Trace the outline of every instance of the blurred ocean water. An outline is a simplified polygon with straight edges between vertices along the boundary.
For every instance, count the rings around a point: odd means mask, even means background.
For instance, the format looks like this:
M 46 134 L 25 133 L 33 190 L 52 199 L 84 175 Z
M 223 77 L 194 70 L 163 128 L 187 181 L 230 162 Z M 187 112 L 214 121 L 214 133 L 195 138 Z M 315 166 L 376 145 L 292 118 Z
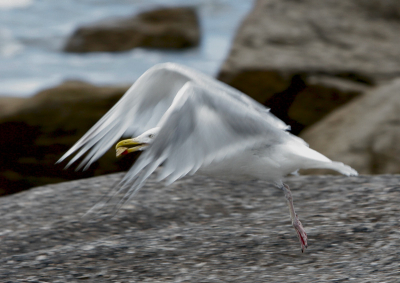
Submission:
M 216 75 L 222 62 L 227 55 L 236 30 L 241 21 L 250 10 L 253 4 L 253 0 L 99 0 L 65 0 L 61 1 L 47 0 L 0 0 L 0 95 L 15 96 L 29 96 L 44 88 L 56 85 L 66 80 L 77 79 L 101 85 L 112 84 L 130 84 L 135 80 L 147 69 L 157 63 L 170 61 L 187 65 L 211 75 Z M 62 48 L 67 37 L 79 26 L 109 17 L 128 16 L 136 14 L 144 10 L 149 10 L 161 6 L 193 6 L 197 8 L 200 17 L 202 32 L 202 41 L 200 47 L 184 51 L 167 51 L 139 49 L 118 53 L 105 53 L 71 54 L 62 52 Z

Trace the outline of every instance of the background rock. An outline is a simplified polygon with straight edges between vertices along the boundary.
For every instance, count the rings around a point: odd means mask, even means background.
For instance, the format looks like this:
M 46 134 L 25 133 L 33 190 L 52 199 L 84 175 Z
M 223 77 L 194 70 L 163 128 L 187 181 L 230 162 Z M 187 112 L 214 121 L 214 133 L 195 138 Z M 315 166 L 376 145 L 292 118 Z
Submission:
M 65 47 L 65 51 L 70 52 L 91 52 L 114 51 L 122 51 L 132 49 L 138 47 L 172 49 L 179 49 L 197 46 L 200 40 L 200 30 L 196 11 L 192 8 L 166 8 L 145 12 L 131 18 L 119 19 L 112 19 L 103 21 L 79 28 L 68 40 Z
M 0 116 L 3 117 L 13 112 L 21 106 L 19 105 L 21 105 L 27 101 L 27 99 L 23 97 L 9 97 L 4 96 L 0 97 Z
M 313 124 L 333 109 L 344 104 L 371 86 L 396 77 L 400 74 L 400 43 L 397 39 L 400 28 L 400 18 L 396 11 L 400 11 L 400 1 L 359 0 L 329 1 L 307 0 L 298 1 L 288 0 L 258 0 L 253 10 L 241 26 L 235 39 L 229 56 L 223 66 L 218 78 L 235 87 L 268 106 L 272 108 L 272 112 L 291 125 L 294 133 L 298 133 L 306 126 Z
M 37 188 L 22 193 L 0 198 L 0 282 L 76 282 L 82 280 L 86 282 L 317 282 L 397 282 L 400 275 L 398 264 L 400 257 L 399 206 L 400 198 L 399 175 L 361 176 L 352 178 L 325 176 L 292 177 L 287 180 L 292 189 L 295 206 L 309 237 L 309 247 L 303 255 L 291 224 L 283 192 L 265 182 L 235 183 L 220 181 L 199 176 L 183 179 L 167 187 L 151 178 L 147 185 L 112 219 L 104 212 L 91 219 L 81 217 L 123 174 L 112 175 Z
M 96 87 L 89 84 L 78 82 L 69 82 L 54 88 L 43 91 L 30 98 L 19 100 L 8 99 L 10 109 L 4 99 L 2 106 L 8 109 L 6 114 L 0 115 L 0 195 L 16 192 L 40 185 L 91 176 L 121 170 L 126 170 L 133 161 L 132 156 L 116 161 L 114 150 L 111 150 L 89 170 L 84 172 L 76 172 L 72 169 L 63 170 L 65 164 L 54 164 L 91 126 L 117 102 L 127 89 L 127 87 Z
M 351 166 L 363 174 L 400 173 L 400 84 L 400 79 L 398 79 L 387 85 L 379 87 L 367 93 L 332 113 L 315 125 L 306 130 L 301 136 L 304 139 L 309 143 L 312 148 L 320 152 L 333 160 L 339 160 Z

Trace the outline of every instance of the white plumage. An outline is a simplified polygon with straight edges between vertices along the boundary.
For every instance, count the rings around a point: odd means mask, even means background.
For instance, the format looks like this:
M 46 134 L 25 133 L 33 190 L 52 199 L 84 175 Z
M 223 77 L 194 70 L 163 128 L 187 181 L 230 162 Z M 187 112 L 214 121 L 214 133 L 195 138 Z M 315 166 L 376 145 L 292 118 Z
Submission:
M 307 245 L 307 236 L 294 210 L 289 188 L 281 182 L 284 176 L 299 169 L 318 168 L 326 168 L 335 170 L 345 175 L 357 175 L 356 171 L 348 166 L 338 162 L 334 162 L 321 154 L 309 148 L 303 140 L 287 132 L 288 126 L 269 112 L 267 108 L 235 89 L 210 77 L 183 66 L 171 63 L 157 65 L 145 72 L 131 87 L 115 106 L 96 123 L 58 162 L 75 153 L 68 166 L 87 153 L 78 168 L 82 167 L 86 168 L 100 157 L 123 136 L 129 135 L 134 136 L 141 135 L 134 139 L 130 139 L 128 143 L 141 144 L 134 150 L 145 150 L 120 183 L 120 191 L 126 191 L 124 201 L 132 197 L 137 190 L 141 188 L 148 177 L 162 164 L 159 179 L 166 179 L 169 184 L 188 174 L 193 174 L 198 171 L 226 179 L 260 179 L 273 182 L 284 191 L 287 198 L 293 224 L 298 234 L 303 250 Z M 125 149 L 120 142 L 119 147 Z

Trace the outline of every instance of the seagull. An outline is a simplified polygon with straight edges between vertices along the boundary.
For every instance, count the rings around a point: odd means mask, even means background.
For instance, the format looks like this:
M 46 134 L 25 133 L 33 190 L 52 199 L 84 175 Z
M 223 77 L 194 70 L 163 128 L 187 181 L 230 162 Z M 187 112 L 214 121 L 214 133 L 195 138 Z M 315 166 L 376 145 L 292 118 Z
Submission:
M 345 164 L 333 161 L 309 147 L 305 141 L 289 132 L 290 128 L 262 105 L 241 92 L 213 78 L 187 67 L 173 63 L 163 63 L 154 66 L 148 70 L 133 84 L 119 101 L 70 149 L 59 159 L 58 163 L 75 154 L 68 163 L 67 167 L 84 156 L 77 169 L 87 168 L 116 143 L 116 157 L 139 151 L 143 152 L 120 182 L 117 192 L 125 194 L 120 203 L 128 202 L 144 184 L 149 176 L 157 170 L 158 180 L 166 180 L 167 185 L 187 175 L 199 173 L 224 179 L 245 181 L 257 179 L 271 182 L 283 191 L 286 198 L 292 223 L 300 242 L 302 253 L 307 247 L 307 235 L 294 208 L 292 195 L 289 187 L 281 180 L 287 175 L 301 169 L 320 168 L 331 169 L 347 176 L 356 176 L 357 172 Z M 117 142 L 124 136 L 134 137 Z

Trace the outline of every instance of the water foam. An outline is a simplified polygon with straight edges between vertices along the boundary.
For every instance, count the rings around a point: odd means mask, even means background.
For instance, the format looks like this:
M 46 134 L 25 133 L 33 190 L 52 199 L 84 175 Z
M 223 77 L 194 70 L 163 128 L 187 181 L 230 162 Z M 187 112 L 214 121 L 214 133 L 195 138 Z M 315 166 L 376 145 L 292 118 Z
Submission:
M 0 9 L 8 9 L 21 8 L 29 6 L 33 3 L 33 0 L 0 0 Z

